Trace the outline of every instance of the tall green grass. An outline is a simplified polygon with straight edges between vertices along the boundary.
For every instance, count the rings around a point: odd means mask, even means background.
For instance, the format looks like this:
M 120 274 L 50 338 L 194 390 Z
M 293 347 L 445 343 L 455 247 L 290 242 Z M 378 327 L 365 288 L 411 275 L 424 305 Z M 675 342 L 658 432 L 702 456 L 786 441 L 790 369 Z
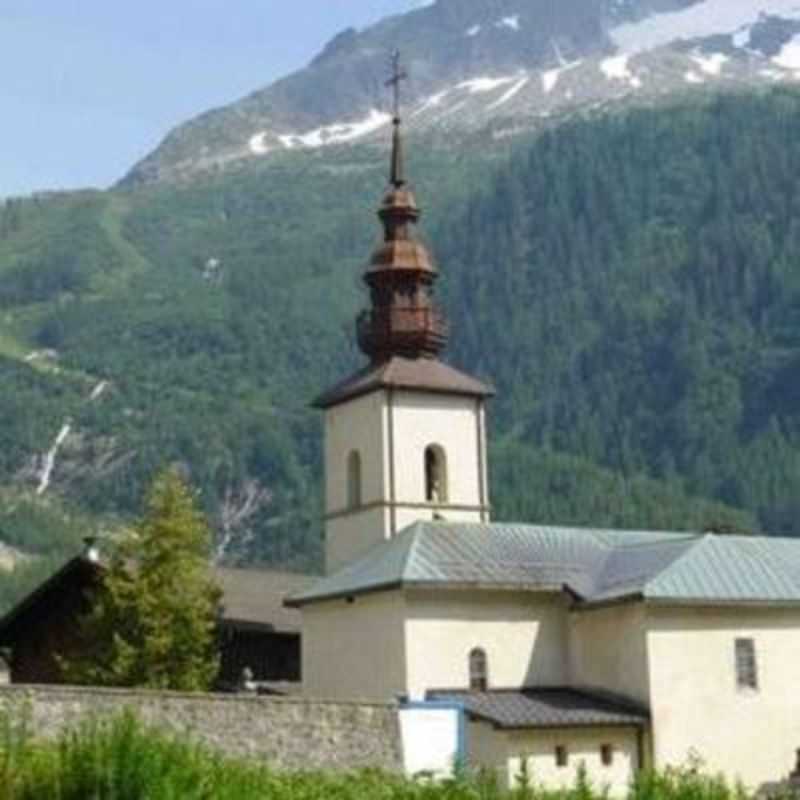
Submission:
M 226 758 L 186 738 L 145 728 L 131 713 L 107 721 L 89 720 L 51 742 L 36 741 L 31 735 L 25 714 L 0 716 L 0 800 L 501 800 L 603 800 L 606 794 L 593 788 L 582 773 L 573 788 L 560 792 L 545 791 L 535 785 L 535 776 L 527 776 L 511 793 L 502 793 L 490 774 L 460 772 L 454 779 L 436 783 L 429 780 L 409 780 L 375 770 L 346 774 L 315 772 L 278 772 L 258 763 Z M 647 773 L 640 776 L 630 790 L 628 800 L 747 800 L 744 792 L 719 778 L 706 776 L 692 768 L 661 773 Z

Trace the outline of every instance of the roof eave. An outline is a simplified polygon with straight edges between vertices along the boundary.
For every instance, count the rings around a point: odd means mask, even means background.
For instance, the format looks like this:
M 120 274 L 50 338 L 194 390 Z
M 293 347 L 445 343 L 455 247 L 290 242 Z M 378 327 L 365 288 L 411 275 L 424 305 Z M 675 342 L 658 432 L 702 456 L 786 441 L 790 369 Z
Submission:
M 605 598 L 598 600 L 581 600 L 575 603 L 572 610 L 577 611 L 586 611 L 599 610 L 616 606 L 633 604 L 634 603 L 645 602 L 645 595 L 641 592 L 631 592 L 617 597 Z
M 395 391 L 423 392 L 440 395 L 464 397 L 474 397 L 487 399 L 495 396 L 496 392 L 493 387 L 486 385 L 481 389 L 470 390 L 463 388 L 452 388 L 421 386 L 414 386 L 401 382 L 382 381 L 350 391 L 345 389 L 340 394 L 334 391 L 320 395 L 312 401 L 311 407 L 320 410 L 326 410 L 354 399 L 379 391 L 397 390 Z
M 649 726 L 649 720 L 645 719 L 636 720 L 590 721 L 585 722 L 577 721 L 557 723 L 511 724 L 505 725 L 501 723 L 493 722 L 486 717 L 486 721 L 492 722 L 494 729 L 506 731 L 539 730 L 558 730 L 578 728 L 582 729 L 599 728 L 630 728 L 643 729 Z
M 477 589 L 484 591 L 512 592 L 533 592 L 543 594 L 562 594 L 565 590 L 564 584 L 498 583 L 482 581 L 428 581 L 400 579 L 374 585 L 310 596 L 289 597 L 284 600 L 283 605 L 289 608 L 298 608 L 315 603 L 351 598 L 377 593 L 406 589 L 469 591 Z
M 228 617 L 223 614 L 220 620 L 220 626 L 236 632 L 267 634 L 279 636 L 287 636 L 298 635 L 300 632 L 300 626 L 280 625 L 263 621 L 249 620 L 238 618 Z
M 658 597 L 649 597 L 645 596 L 644 601 L 648 606 L 659 607 L 719 607 L 730 608 L 741 607 L 765 609 L 778 608 L 800 608 L 800 598 L 715 598 L 703 597 L 699 598 L 662 596 Z
M 283 602 L 284 607 L 291 608 L 301 608 L 308 605 L 319 603 L 352 598 L 399 589 L 404 585 L 402 581 L 391 581 L 389 582 L 347 590 L 334 591 L 317 595 L 290 597 L 285 598 Z

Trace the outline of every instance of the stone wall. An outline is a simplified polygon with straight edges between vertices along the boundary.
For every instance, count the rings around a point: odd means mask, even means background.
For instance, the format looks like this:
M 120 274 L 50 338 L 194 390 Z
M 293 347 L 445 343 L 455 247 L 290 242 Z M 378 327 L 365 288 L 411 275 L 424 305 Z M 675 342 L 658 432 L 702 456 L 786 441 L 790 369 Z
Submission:
M 375 767 L 393 771 L 402 771 L 402 750 L 397 709 L 390 704 L 318 701 L 305 699 L 226 695 L 205 695 L 71 687 L 1 686 L 0 691 L 0 709 L 15 712 L 27 708 L 34 736 L 50 737 L 90 716 L 110 716 L 130 708 L 146 724 L 169 731 L 186 733 L 195 740 L 233 756 L 257 759 L 279 768 L 347 770 L 365 767 Z

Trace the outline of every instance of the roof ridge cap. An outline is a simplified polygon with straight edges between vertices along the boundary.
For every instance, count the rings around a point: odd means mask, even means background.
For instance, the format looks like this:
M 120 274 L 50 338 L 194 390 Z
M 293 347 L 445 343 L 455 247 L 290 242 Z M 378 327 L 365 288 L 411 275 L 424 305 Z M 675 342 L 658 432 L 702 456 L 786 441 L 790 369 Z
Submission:
M 674 543 L 688 541 L 701 542 L 707 534 L 703 534 L 687 532 L 653 532 L 661 534 L 661 538 L 655 538 L 651 541 L 642 541 L 617 544 L 613 545 L 614 549 L 619 550 L 628 550 L 658 546 L 670 542 Z
M 694 537 L 690 537 L 691 543 L 683 552 L 674 559 L 663 569 L 659 571 L 653 576 L 645 582 L 642 588 L 643 595 L 646 597 L 650 587 L 656 582 L 666 578 L 678 565 L 690 556 L 694 552 L 696 548 L 701 547 L 708 541 L 709 534 L 704 534 Z
M 400 580 L 405 581 L 408 568 L 412 561 L 412 556 L 416 553 L 420 528 L 427 524 L 422 520 L 418 520 L 412 524 L 411 529 L 405 529 L 411 541 L 406 551 L 400 573 Z

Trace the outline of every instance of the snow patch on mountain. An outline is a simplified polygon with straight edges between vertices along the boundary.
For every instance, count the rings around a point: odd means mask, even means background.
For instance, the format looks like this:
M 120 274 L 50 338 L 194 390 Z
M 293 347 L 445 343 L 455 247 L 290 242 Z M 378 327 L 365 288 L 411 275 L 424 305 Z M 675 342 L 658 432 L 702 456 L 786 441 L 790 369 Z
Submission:
M 495 24 L 496 27 L 505 27 L 515 31 L 518 31 L 520 28 L 520 19 L 519 15 L 514 15 L 510 16 L 507 16 L 501 19 L 497 22 Z
M 741 28 L 734 33 L 732 37 L 732 43 L 735 48 L 745 49 L 749 47 L 751 39 L 752 25 L 748 25 Z
M 269 153 L 270 149 L 266 142 L 266 132 L 260 132 L 251 137 L 248 144 L 250 152 L 254 155 L 265 155 Z
M 719 76 L 725 63 L 729 61 L 729 57 L 721 53 L 715 53 L 708 55 L 696 54 L 691 56 L 692 60 L 697 64 L 701 71 L 709 75 Z
M 443 100 L 449 92 L 449 90 L 444 90 L 428 97 L 424 99 L 422 103 L 410 114 L 412 118 L 417 116 L 429 110 L 439 107 L 442 103 Z
M 786 69 L 795 70 L 800 70 L 800 35 L 796 35 L 782 47 L 781 51 L 772 59 L 775 64 Z
M 473 37 L 477 36 L 480 32 L 483 26 L 476 24 L 469 28 L 464 34 L 468 37 Z
M 562 75 L 582 65 L 582 61 L 576 61 L 563 64 L 559 67 L 544 71 L 541 76 L 542 84 L 542 88 L 545 94 L 550 94 L 556 87 Z
M 679 40 L 686 40 L 719 35 L 733 35 L 756 22 L 764 15 L 772 15 L 792 19 L 800 19 L 800 0 L 706 0 L 678 11 L 656 14 L 639 21 L 619 25 L 610 31 L 611 38 L 621 51 L 631 53 L 654 49 Z
M 520 75 L 516 74 L 511 76 L 495 78 L 485 76 L 479 77 L 464 81 L 457 85 L 456 89 L 465 89 L 471 94 L 486 93 L 518 80 Z
M 527 75 L 523 77 L 502 95 L 499 99 L 495 101 L 487 107 L 487 110 L 493 110 L 507 103 L 523 89 L 528 83 L 531 78 Z
M 619 80 L 629 80 L 632 76 L 629 66 L 629 55 L 621 55 L 605 59 L 600 64 L 600 69 L 607 78 Z
M 390 122 L 392 118 L 390 114 L 373 108 L 366 118 L 356 122 L 348 123 L 336 123 L 318 128 L 302 134 L 283 134 L 278 137 L 281 143 L 288 149 L 299 147 L 317 148 L 327 145 L 347 142 L 355 140 L 372 133 Z
M 630 56 L 626 54 L 605 58 L 600 62 L 599 67 L 602 73 L 610 80 L 626 81 L 632 88 L 640 88 L 642 84 L 641 79 L 633 73 L 630 67 Z

